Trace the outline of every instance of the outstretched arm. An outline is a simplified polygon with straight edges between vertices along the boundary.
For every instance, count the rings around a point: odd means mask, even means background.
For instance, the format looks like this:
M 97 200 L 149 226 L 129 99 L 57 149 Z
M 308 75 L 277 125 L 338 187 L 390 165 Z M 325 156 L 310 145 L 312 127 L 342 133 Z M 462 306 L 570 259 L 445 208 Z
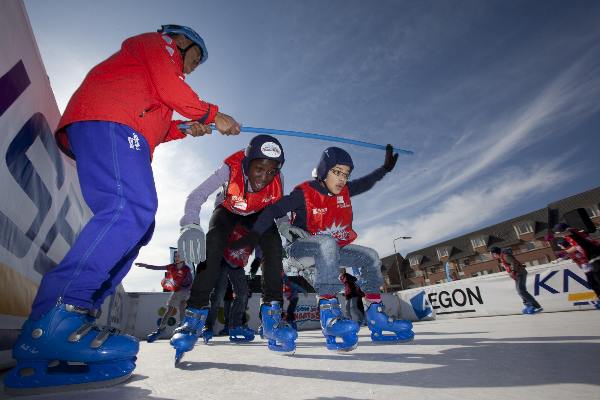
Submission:
M 394 154 L 392 145 L 388 144 L 386 147 L 386 152 L 384 162 L 384 164 L 369 174 L 355 180 L 347 182 L 347 185 L 351 197 L 365 192 L 369 190 L 389 172 L 391 172 L 394 168 L 398 158 L 398 153 Z
M 171 264 L 160 266 L 151 265 L 143 263 L 135 263 L 136 266 L 141 267 L 148 269 L 155 270 L 167 270 L 167 267 Z

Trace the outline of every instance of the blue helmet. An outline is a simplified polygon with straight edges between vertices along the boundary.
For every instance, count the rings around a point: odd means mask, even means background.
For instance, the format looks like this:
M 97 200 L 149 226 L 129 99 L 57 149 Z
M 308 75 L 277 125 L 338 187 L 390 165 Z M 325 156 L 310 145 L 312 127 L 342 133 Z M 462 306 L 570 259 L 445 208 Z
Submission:
M 353 170 L 354 166 L 352 159 L 349 153 L 342 149 L 338 147 L 330 147 L 325 149 L 322 154 L 316 169 L 313 172 L 313 177 L 314 177 L 321 181 L 325 180 L 329 170 L 338 164 L 347 166 L 350 168 L 350 172 Z
M 257 159 L 269 159 L 277 162 L 277 169 L 281 169 L 285 161 L 283 148 L 280 142 L 275 138 L 269 135 L 261 134 L 252 138 L 244 153 L 245 156 L 242 162 L 244 170 L 247 174 L 249 171 L 249 166 L 251 161 Z
M 206 46 L 201 36 L 191 28 L 185 26 L 170 24 L 166 25 L 162 25 L 158 31 L 159 33 L 174 34 L 182 34 L 195 44 L 189 46 L 185 49 L 182 49 L 182 56 L 184 56 L 186 51 L 193 45 L 197 45 L 200 49 L 202 54 L 201 55 L 200 64 L 204 63 L 208 59 L 208 54 Z

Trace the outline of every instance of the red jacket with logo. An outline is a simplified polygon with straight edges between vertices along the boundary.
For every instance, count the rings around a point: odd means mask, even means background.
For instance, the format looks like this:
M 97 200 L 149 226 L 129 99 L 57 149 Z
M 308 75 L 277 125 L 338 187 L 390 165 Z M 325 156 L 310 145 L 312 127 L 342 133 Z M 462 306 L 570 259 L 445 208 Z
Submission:
M 228 165 L 230 172 L 229 181 L 225 193 L 225 197 L 222 203 L 224 207 L 233 213 L 241 215 L 248 215 L 259 211 L 269 205 L 274 203 L 283 196 L 283 189 L 280 176 L 278 175 L 266 186 L 258 192 L 246 192 L 246 184 L 242 166 L 242 161 L 244 158 L 244 151 L 240 151 L 233 154 L 223 161 Z
M 308 181 L 296 186 L 303 192 L 305 201 L 306 213 L 306 227 L 309 233 L 313 235 L 328 235 L 333 237 L 337 242 L 340 247 L 346 246 L 356 239 L 358 235 L 352 228 L 353 215 L 351 202 L 348 188 L 346 185 L 338 195 L 328 195 L 320 193 L 310 186 L 310 182 Z
M 161 281 L 161 285 L 165 290 L 175 292 L 188 287 L 192 284 L 192 276 L 190 268 L 186 265 L 184 265 L 180 268 L 177 268 L 176 264 L 171 264 L 167 266 L 167 270 L 165 278 Z
M 218 106 L 202 101 L 198 96 L 184 81 L 183 61 L 177 47 L 172 39 L 159 33 L 146 33 L 125 39 L 120 50 L 106 60 L 96 66 L 88 73 L 83 82 L 71 98 L 59 123 L 56 134 L 59 147 L 68 155 L 72 157 L 65 128 L 71 123 L 92 120 L 117 122 L 128 126 L 144 136 L 149 146 L 151 155 L 158 144 L 186 136 L 175 126 L 182 121 L 172 121 L 172 115 L 174 110 L 185 117 L 208 124 L 213 122 L 218 110 Z
M 243 268 L 245 267 L 248 261 L 249 257 L 253 250 L 249 247 L 245 247 L 240 249 L 233 249 L 228 246 L 224 252 L 224 256 L 225 260 L 232 266 Z M 242 225 L 236 225 L 236 226 L 230 235 L 228 241 L 228 245 L 237 240 L 240 239 L 248 233 L 248 229 Z

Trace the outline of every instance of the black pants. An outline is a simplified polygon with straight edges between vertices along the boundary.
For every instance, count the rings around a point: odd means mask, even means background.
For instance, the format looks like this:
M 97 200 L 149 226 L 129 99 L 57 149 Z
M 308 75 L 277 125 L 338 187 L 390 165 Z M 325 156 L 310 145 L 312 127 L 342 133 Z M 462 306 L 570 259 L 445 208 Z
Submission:
M 591 288 L 600 299 L 600 261 L 597 261 L 591 264 L 592 270 L 585 273 L 587 281 Z
M 516 274 L 515 281 L 516 290 L 523 301 L 523 304 L 527 306 L 532 306 L 535 308 L 541 308 L 541 306 L 533 296 L 526 290 L 527 271 L 523 270 L 522 272 Z
M 299 300 L 299 296 L 294 296 L 290 298 L 288 306 L 286 312 L 286 320 L 287 322 L 291 322 L 295 321 L 295 311 Z
M 188 306 L 196 308 L 208 307 L 210 294 L 215 286 L 221 270 L 221 260 L 227 246 L 228 238 L 238 222 L 250 229 L 260 214 L 260 213 L 243 216 L 232 213 L 223 207 L 219 205 L 213 212 L 209 223 L 209 227 L 206 237 L 206 269 L 198 268 L 193 283 L 190 297 L 188 301 Z M 262 282 L 263 302 L 279 301 L 283 303 L 283 296 L 281 278 L 283 268 L 282 263 L 282 257 L 283 253 L 280 236 L 274 223 L 261 237 L 259 243 L 263 254 L 262 263 Z

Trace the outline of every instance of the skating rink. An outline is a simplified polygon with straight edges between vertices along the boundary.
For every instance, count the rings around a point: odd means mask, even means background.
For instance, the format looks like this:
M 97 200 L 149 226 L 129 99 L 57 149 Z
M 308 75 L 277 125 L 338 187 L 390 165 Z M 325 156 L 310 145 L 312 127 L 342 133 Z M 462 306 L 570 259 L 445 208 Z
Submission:
M 174 352 L 166 339 L 150 344 L 143 342 L 138 357 L 138 366 L 130 380 L 112 388 L 18 398 L 81 400 L 157 399 L 231 399 L 235 400 L 268 399 L 309 399 L 334 400 L 384 399 L 388 400 L 431 399 L 516 399 L 520 400 L 543 399 L 600 399 L 600 310 L 547 313 L 531 316 L 522 315 L 444 320 L 415 323 L 416 340 L 406 344 L 376 344 L 371 342 L 368 329 L 363 327 L 360 333 L 359 347 L 351 353 L 339 354 L 326 350 L 321 331 L 300 331 L 296 355 L 286 357 L 269 351 L 261 338 L 250 344 L 231 344 L 226 337 L 216 337 L 212 345 L 200 344 L 184 357 L 179 367 L 174 368 Z M 11 398 L 2 392 L 0 399 Z

